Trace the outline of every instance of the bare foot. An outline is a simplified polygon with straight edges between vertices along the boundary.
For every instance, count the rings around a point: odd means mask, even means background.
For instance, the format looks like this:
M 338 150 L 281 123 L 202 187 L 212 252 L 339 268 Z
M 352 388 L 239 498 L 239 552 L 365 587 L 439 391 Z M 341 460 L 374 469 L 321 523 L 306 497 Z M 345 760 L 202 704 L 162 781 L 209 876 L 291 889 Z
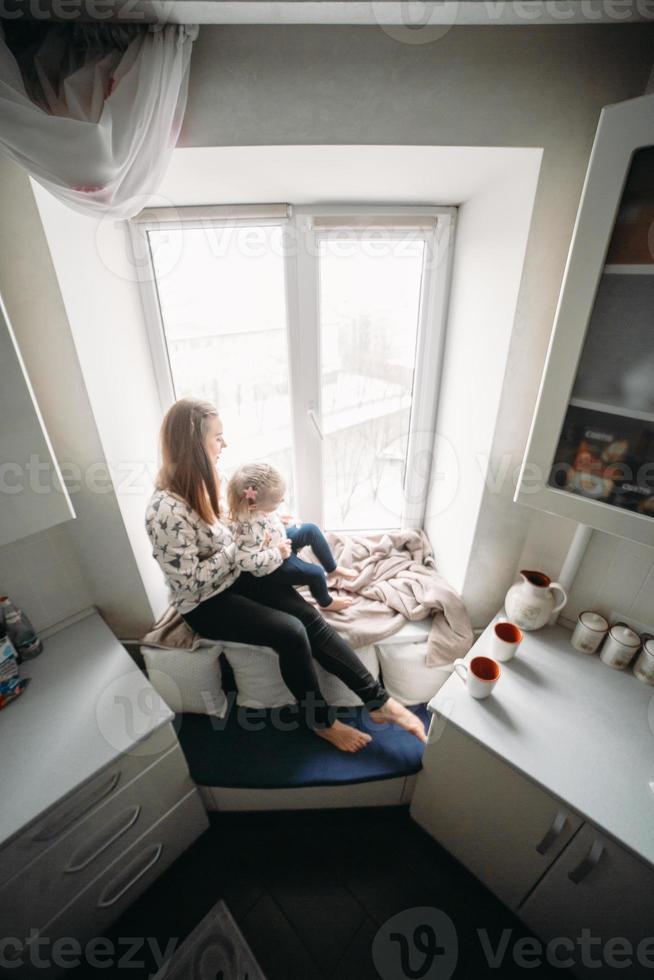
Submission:
M 353 580 L 358 577 L 358 573 L 355 571 L 342 566 L 338 566 L 327 576 L 335 578 L 338 577 L 349 580 Z
M 426 743 L 427 739 L 423 724 L 419 718 L 393 698 L 389 698 L 389 700 L 378 709 L 372 710 L 369 713 L 372 720 L 378 723 L 388 722 L 395 723 L 416 736 L 421 742 Z
M 328 728 L 314 730 L 316 734 L 332 744 L 337 748 L 342 751 L 353 753 L 358 751 L 371 741 L 371 736 L 337 720 Z
M 336 612 L 347 608 L 351 606 L 354 600 L 348 597 L 335 597 L 329 605 L 323 608 L 327 610 Z

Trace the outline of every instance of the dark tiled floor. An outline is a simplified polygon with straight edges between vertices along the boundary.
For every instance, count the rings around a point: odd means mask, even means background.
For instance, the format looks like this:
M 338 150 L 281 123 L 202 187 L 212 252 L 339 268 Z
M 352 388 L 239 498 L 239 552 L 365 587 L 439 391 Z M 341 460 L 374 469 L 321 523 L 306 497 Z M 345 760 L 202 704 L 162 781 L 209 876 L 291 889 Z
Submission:
M 118 949 L 121 937 L 151 937 L 163 949 L 173 936 L 181 941 L 220 898 L 224 899 L 269 980 L 381 980 L 373 961 L 373 941 L 389 918 L 405 910 L 440 909 L 452 922 L 456 938 L 447 940 L 448 952 L 458 943 L 454 980 L 567 977 L 566 971 L 541 968 L 520 969 L 512 962 L 511 949 L 526 930 L 515 917 L 411 820 L 405 808 L 212 815 L 211 828 L 137 901 L 106 935 Z M 477 930 L 486 930 L 490 947 L 496 949 L 510 929 L 507 954 L 500 967 L 489 967 Z M 151 963 L 144 969 L 97 970 L 97 976 L 145 978 L 155 971 Z M 409 911 L 398 929 L 410 937 L 424 913 Z M 400 980 L 408 974 L 381 969 L 383 980 Z M 87 965 L 68 975 L 77 979 L 95 976 Z M 426 975 L 446 980 L 451 972 L 440 970 Z M 142 949 L 133 959 L 144 958 Z

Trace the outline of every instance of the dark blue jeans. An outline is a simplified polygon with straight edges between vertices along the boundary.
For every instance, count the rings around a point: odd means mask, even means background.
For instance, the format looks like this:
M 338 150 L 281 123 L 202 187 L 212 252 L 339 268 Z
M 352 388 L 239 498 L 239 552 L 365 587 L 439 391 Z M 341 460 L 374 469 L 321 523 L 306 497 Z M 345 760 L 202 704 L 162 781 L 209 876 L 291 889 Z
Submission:
M 280 584 L 307 586 L 315 599 L 322 608 L 328 607 L 333 600 L 327 588 L 325 573 L 334 571 L 336 564 L 328 543 L 319 527 L 310 523 L 305 523 L 297 527 L 287 527 L 286 533 L 292 544 L 292 553 L 279 568 L 266 577 Z M 297 556 L 297 552 L 308 545 L 323 567 L 304 561 Z

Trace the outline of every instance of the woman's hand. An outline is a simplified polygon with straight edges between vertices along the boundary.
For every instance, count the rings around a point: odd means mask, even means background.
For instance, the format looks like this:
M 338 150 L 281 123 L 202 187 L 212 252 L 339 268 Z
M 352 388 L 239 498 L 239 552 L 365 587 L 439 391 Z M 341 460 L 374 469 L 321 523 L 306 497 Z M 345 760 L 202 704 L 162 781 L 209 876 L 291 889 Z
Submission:
M 279 515 L 282 522 L 285 527 L 292 526 L 297 526 L 299 523 L 298 519 L 292 514 L 283 514 Z
M 279 543 L 278 548 L 282 559 L 286 559 L 290 556 L 292 549 L 292 545 L 290 539 L 286 538 Z

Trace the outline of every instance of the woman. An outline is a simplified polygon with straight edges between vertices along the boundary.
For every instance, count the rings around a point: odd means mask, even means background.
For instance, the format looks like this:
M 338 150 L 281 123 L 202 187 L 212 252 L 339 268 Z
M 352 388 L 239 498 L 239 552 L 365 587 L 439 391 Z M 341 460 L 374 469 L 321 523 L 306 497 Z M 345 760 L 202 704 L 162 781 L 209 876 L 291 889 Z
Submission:
M 371 736 L 332 718 L 320 690 L 313 659 L 339 678 L 363 700 L 374 722 L 395 722 L 426 742 L 424 727 L 417 717 L 389 696 L 358 659 L 348 645 L 292 587 L 240 570 L 241 558 L 221 510 L 216 466 L 225 443 L 222 424 L 215 407 L 207 402 L 185 399 L 176 402 L 165 415 L 161 432 L 162 465 L 146 513 L 146 529 L 168 585 L 170 600 L 191 628 L 205 638 L 269 646 L 278 653 L 283 680 L 305 711 L 304 722 L 319 736 L 343 751 L 356 752 L 371 740 Z M 290 550 L 290 540 L 279 545 L 279 564 Z

